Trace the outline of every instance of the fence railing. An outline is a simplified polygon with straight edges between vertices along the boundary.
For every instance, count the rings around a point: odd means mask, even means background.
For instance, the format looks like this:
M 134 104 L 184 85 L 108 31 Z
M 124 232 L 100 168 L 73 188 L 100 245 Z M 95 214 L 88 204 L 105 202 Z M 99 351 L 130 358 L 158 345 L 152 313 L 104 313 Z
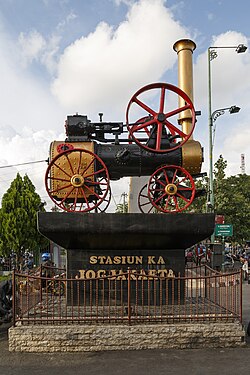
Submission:
M 13 272 L 13 306 L 14 324 L 53 324 L 82 323 L 125 323 L 134 324 L 142 322 L 166 322 L 170 323 L 179 322 L 210 321 L 242 321 L 242 284 L 240 271 L 224 274 L 217 272 L 206 266 L 187 268 L 185 276 L 169 277 L 164 277 L 149 276 L 144 273 L 130 270 L 126 272 L 119 272 L 119 276 L 108 276 L 89 279 L 66 278 L 64 273 L 55 273 L 50 277 L 42 276 L 42 272 L 38 275 L 25 275 Z

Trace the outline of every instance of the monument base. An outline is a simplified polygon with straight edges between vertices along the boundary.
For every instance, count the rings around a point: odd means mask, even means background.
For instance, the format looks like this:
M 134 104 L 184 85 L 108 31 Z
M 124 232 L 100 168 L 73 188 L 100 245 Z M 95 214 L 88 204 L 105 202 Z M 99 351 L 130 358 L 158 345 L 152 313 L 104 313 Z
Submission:
M 38 229 L 45 236 L 67 250 L 67 277 L 73 279 L 95 280 L 102 278 L 108 286 L 104 286 L 105 295 L 110 296 L 109 280 L 123 281 L 124 294 L 122 298 L 126 300 L 128 291 L 135 290 L 132 284 L 136 285 L 136 293 L 150 295 L 149 291 L 154 289 L 152 298 L 157 305 L 157 300 L 154 296 L 157 291 L 158 285 L 155 281 L 154 288 L 150 285 L 151 281 L 159 280 L 165 278 L 169 279 L 169 282 L 160 293 L 166 296 L 165 287 L 168 291 L 172 301 L 165 297 L 168 303 L 182 303 L 184 296 L 184 280 L 179 281 L 178 288 L 172 280 L 178 276 L 185 276 L 185 249 L 203 240 L 212 234 L 214 229 L 214 214 L 95 214 L 46 212 L 38 214 Z M 73 283 L 68 290 L 67 298 L 71 302 L 78 304 L 80 299 L 74 302 L 78 283 Z M 131 288 L 127 286 L 127 279 L 125 275 L 129 268 L 131 275 Z M 137 297 L 131 294 L 130 299 L 132 303 Z M 147 302 L 151 304 L 151 296 Z M 99 298 L 98 294 L 93 298 Z
M 45 325 L 47 326 L 35 325 L 11 327 L 9 330 L 9 351 L 16 352 L 78 352 L 126 350 L 157 349 L 188 349 L 241 347 L 246 345 L 244 327 L 238 322 L 215 322 L 211 321 L 206 323 L 201 322 L 193 324 L 188 323 L 166 324 L 142 324 L 132 326 L 126 325 L 117 325 L 113 324 L 109 325 Z

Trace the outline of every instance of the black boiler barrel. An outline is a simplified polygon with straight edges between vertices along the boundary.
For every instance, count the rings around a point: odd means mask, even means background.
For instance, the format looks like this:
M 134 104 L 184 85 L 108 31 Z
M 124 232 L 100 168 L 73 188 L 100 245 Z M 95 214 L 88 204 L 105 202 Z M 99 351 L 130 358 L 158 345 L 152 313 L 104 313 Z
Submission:
M 132 176 L 149 176 L 158 168 L 164 165 L 171 165 L 182 166 L 182 153 L 181 148 L 165 153 L 160 154 L 149 152 L 134 144 L 125 144 L 127 145 L 119 144 L 99 144 L 95 143 L 95 152 L 103 161 L 107 166 L 111 180 L 117 180 L 123 177 Z

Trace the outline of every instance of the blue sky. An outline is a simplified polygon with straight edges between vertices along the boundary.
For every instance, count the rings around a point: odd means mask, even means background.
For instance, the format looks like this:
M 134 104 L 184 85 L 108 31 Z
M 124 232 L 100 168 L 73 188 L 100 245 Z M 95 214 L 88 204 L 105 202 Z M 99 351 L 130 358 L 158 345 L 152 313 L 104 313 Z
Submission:
M 126 4 L 133 3 L 128 1 L 98 0 L 91 1 L 79 0 L 68 0 L 64 1 L 56 0 L 1 0 L 0 3 L 2 20 L 4 27 L 13 38 L 18 38 L 19 32 L 30 32 L 31 29 L 35 29 L 45 35 L 49 35 L 53 33 L 60 23 L 64 22 L 70 13 L 74 14 L 75 18 L 73 23 L 65 27 L 62 33 L 62 48 L 66 46 L 80 36 L 85 35 L 94 30 L 99 22 L 104 21 L 115 26 L 124 20 L 128 8 Z M 204 46 L 208 45 L 211 40 L 212 35 L 223 33 L 227 30 L 232 30 L 241 32 L 245 34 L 249 33 L 249 6 L 247 0 L 231 1 L 233 0 L 190 0 L 182 1 L 168 0 L 164 3 L 172 10 L 174 15 L 177 20 L 190 29 L 199 33 L 204 42 Z
M 105 119 L 111 121 L 125 121 L 126 107 L 132 94 L 145 84 L 161 81 L 177 85 L 177 57 L 172 47 L 174 42 L 181 38 L 191 38 L 197 45 L 194 55 L 194 100 L 195 108 L 202 111 L 196 126 L 194 138 L 200 141 L 204 149 L 203 171 L 208 171 L 207 76 L 207 50 L 210 45 L 233 46 L 242 43 L 248 45 L 250 35 L 249 28 L 250 5 L 247 0 L 234 1 L 230 0 L 185 0 L 181 1 L 169 0 L 93 0 L 0 0 L 0 79 L 1 87 L 0 98 L 2 111 L 0 119 L 0 165 L 47 159 L 50 142 L 56 139 L 64 139 L 64 120 L 68 114 L 76 112 L 87 114 L 92 121 L 98 121 L 98 112 L 104 112 Z M 231 116 L 227 113 L 216 121 L 216 138 L 214 152 L 215 161 L 221 153 L 228 162 L 227 174 L 240 174 L 240 155 L 244 152 L 246 161 L 246 172 L 249 173 L 250 157 L 250 105 L 248 99 L 250 95 L 250 50 L 240 56 L 230 49 L 218 51 L 218 58 L 212 62 L 212 110 L 227 107 L 235 104 L 241 107 L 239 114 Z M 39 164 L 26 167 L 1 169 L 0 182 L 0 196 L 4 193 L 18 170 L 29 175 L 43 198 L 47 200 L 42 181 L 47 165 Z M 119 184 L 115 194 L 118 198 L 128 188 L 128 181 L 124 180 L 123 184 Z

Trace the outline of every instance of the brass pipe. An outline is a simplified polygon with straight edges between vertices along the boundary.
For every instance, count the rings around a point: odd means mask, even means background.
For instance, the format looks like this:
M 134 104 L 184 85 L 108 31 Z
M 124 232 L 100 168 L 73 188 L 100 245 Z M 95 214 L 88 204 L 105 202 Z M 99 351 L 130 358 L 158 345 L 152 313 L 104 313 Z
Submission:
M 179 88 L 187 94 L 193 103 L 193 70 L 192 55 L 197 45 L 191 40 L 187 39 L 180 39 L 173 45 L 173 49 L 177 52 L 178 58 L 178 84 Z M 190 110 L 180 112 L 178 123 L 182 125 L 182 129 L 185 134 L 189 134 L 191 130 L 192 122 L 192 118 Z M 185 105 L 184 99 L 179 97 L 179 108 Z M 190 140 L 193 138 L 191 134 Z

